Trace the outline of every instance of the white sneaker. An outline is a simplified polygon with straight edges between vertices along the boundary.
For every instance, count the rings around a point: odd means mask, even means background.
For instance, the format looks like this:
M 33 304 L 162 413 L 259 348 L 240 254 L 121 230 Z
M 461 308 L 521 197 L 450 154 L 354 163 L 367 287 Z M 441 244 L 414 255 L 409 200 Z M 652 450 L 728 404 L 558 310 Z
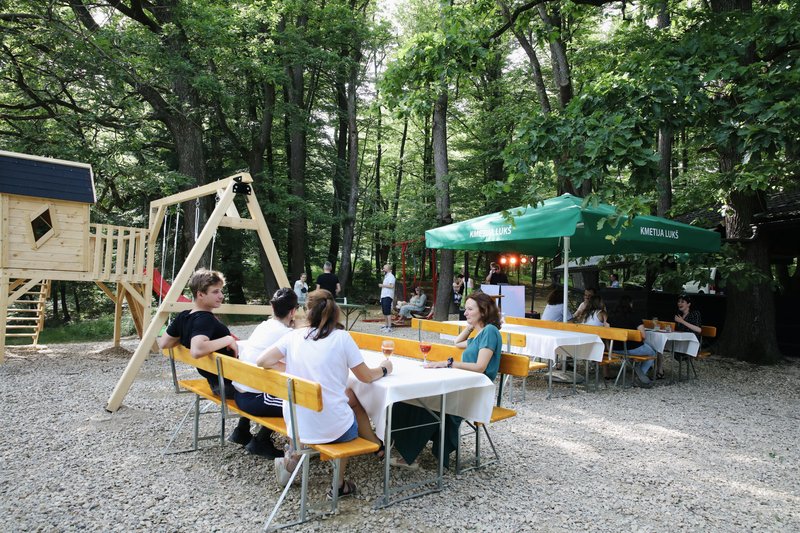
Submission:
M 278 483 L 281 487 L 286 487 L 291 477 L 291 473 L 287 471 L 285 464 L 286 458 L 276 458 L 274 461 L 274 467 L 275 471 L 276 479 Z

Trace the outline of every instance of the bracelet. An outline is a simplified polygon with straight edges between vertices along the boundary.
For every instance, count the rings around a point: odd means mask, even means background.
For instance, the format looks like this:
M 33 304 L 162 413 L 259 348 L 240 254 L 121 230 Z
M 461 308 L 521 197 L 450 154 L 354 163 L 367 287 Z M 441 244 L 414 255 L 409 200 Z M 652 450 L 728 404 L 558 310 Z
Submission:
M 388 371 L 386 367 L 384 366 L 381 367 L 382 371 L 382 377 L 386 377 L 388 373 Z
M 452 368 L 454 361 L 455 360 L 451 357 L 447 359 L 447 368 Z

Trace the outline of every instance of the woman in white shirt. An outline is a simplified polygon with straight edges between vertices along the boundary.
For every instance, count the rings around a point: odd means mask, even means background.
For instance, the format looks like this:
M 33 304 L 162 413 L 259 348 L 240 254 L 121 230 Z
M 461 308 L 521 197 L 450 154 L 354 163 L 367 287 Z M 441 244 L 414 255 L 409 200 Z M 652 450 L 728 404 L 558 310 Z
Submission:
M 371 426 L 368 415 L 352 393 L 346 389 L 350 369 L 359 381 L 368 383 L 385 376 L 392 371 L 392 363 L 387 359 L 377 368 L 367 367 L 355 342 L 339 322 L 340 312 L 331 293 L 325 290 L 317 290 L 309 293 L 306 306 L 308 326 L 284 336 L 274 346 L 259 357 L 257 365 L 267 368 L 272 368 L 285 358 L 285 372 L 322 384 L 323 411 L 316 412 L 300 407 L 296 409 L 299 439 L 305 444 L 348 442 L 359 436 L 380 444 Z M 290 457 L 275 459 L 276 475 L 280 484 L 286 485 L 299 460 L 299 455 L 294 454 Z M 339 485 L 339 497 L 351 495 L 357 490 L 355 484 L 343 478 L 347 461 L 342 458 Z M 285 408 L 284 417 L 288 431 L 292 432 L 289 412 Z
M 308 292 L 307 277 L 306 273 L 302 273 L 299 280 L 295 282 L 293 289 L 297 297 L 298 301 L 301 305 L 305 304 Z
M 564 321 L 563 310 L 564 312 L 563 289 L 556 288 L 547 295 L 547 304 L 541 315 L 541 320 L 555 321 L 560 322 Z M 572 314 L 567 309 L 566 320 L 568 321 L 572 318 Z
M 255 364 L 259 355 L 272 346 L 282 337 L 293 330 L 295 313 L 298 307 L 298 299 L 294 291 L 287 288 L 277 289 L 270 302 L 274 316 L 258 325 L 247 341 L 243 342 L 239 354 L 239 360 Z M 234 398 L 239 408 L 255 416 L 276 417 L 282 416 L 282 400 L 234 381 L 235 394 Z M 284 452 L 276 448 L 272 440 L 272 431 L 263 426 L 254 438 L 251 436 L 249 419 L 242 417 L 238 425 L 229 437 L 229 441 L 244 445 L 247 452 L 273 459 L 284 456 Z
M 607 312 L 602 299 L 599 295 L 595 294 L 586 302 L 584 307 L 577 312 L 574 317 L 574 322 L 581 323 L 588 325 L 609 327 L 607 320 Z

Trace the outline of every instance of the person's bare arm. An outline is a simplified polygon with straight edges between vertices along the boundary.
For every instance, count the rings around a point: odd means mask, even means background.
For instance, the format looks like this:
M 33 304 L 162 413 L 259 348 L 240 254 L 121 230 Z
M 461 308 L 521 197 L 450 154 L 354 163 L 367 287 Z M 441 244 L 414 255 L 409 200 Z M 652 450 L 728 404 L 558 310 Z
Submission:
M 234 356 L 238 356 L 238 348 L 235 337 L 228 335 L 211 341 L 206 335 L 197 335 L 191 338 L 190 352 L 193 358 L 199 358 L 227 347 L 234 353 Z
M 273 347 L 264 351 L 258 358 L 256 362 L 257 365 L 264 368 L 273 368 L 281 371 L 285 371 L 285 364 L 280 361 L 284 358 L 284 355 L 278 347 Z
M 173 337 L 165 332 L 161 336 L 157 338 L 157 343 L 160 349 L 166 349 L 174 347 L 178 345 L 180 340 L 178 337 Z
M 368 367 L 365 363 L 361 363 L 355 367 L 351 368 L 352 371 L 358 380 L 364 383 L 370 383 L 383 377 L 383 368 L 387 368 L 387 375 L 391 373 L 393 368 L 391 361 L 387 360 L 381 362 L 381 363 L 378 367 L 372 368 Z
M 480 373 L 484 372 L 494 353 L 492 349 L 488 348 L 481 348 L 478 353 L 477 361 L 473 363 L 454 361 L 451 368 L 456 368 Z M 440 361 L 433 363 L 429 363 L 424 367 L 429 368 L 443 368 L 447 367 L 447 361 Z

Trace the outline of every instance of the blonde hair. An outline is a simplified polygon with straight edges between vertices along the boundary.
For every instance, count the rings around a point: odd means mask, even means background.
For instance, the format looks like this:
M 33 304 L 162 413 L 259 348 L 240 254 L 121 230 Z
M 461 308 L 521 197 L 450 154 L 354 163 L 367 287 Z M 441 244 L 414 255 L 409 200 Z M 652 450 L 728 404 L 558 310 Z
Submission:
M 194 298 L 200 292 L 205 293 L 208 291 L 209 287 L 221 284 L 225 286 L 225 279 L 222 273 L 206 269 L 199 269 L 193 273 L 188 284 Z

